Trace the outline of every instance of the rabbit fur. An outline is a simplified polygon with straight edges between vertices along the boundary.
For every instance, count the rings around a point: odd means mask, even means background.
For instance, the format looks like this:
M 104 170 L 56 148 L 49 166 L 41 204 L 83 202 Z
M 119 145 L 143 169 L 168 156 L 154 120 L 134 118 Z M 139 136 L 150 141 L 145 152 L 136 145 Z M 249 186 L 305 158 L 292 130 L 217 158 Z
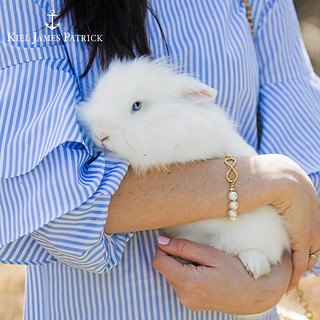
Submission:
M 255 150 L 238 134 L 233 123 L 220 107 L 211 102 L 216 98 L 217 91 L 188 75 L 179 74 L 170 66 L 162 60 L 152 60 L 146 57 L 125 61 L 114 60 L 98 82 L 90 98 L 77 107 L 78 118 L 98 147 L 105 149 L 129 161 L 131 165 L 137 172 L 142 173 L 151 168 L 163 168 L 168 164 L 183 163 L 216 158 L 224 158 L 227 153 L 235 157 L 256 155 Z M 267 205 L 250 212 L 239 214 L 237 222 L 231 222 L 227 217 L 208 220 L 164 229 L 164 233 L 170 237 L 183 238 L 216 248 L 238 257 L 252 276 L 256 278 L 269 274 L 271 266 L 279 262 L 284 250 L 290 250 L 290 243 L 281 218 L 271 206 Z M 140 109 L 134 112 L 133 107 L 135 102 L 140 102 Z

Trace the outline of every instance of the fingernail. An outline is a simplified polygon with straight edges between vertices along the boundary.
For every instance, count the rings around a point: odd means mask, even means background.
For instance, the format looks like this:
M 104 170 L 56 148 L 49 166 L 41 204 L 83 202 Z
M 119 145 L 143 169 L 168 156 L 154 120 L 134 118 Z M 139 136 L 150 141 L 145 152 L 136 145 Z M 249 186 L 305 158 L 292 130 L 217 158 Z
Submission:
M 162 245 L 168 245 L 170 241 L 170 238 L 163 236 L 159 236 L 158 239 L 158 243 Z
M 290 295 L 293 290 L 288 290 L 286 293 L 286 295 Z

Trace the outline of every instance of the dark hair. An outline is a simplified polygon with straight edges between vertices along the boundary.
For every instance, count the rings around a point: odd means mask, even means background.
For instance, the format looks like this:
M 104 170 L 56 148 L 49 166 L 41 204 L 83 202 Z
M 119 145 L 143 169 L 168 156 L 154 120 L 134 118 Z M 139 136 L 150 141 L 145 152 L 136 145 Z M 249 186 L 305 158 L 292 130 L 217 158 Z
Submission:
M 127 58 L 133 58 L 137 55 L 151 55 L 149 47 L 145 25 L 147 10 L 153 15 L 159 27 L 168 52 L 168 48 L 165 39 L 163 31 L 153 9 L 149 5 L 147 0 L 65 0 L 63 8 L 56 20 L 64 17 L 67 13 L 71 12 L 75 30 L 77 34 L 102 35 L 102 42 L 86 42 L 90 47 L 90 54 L 88 63 L 81 77 L 83 77 L 87 74 L 93 63 L 95 57 L 97 53 L 103 70 L 107 67 L 112 58 L 117 57 L 120 59 Z

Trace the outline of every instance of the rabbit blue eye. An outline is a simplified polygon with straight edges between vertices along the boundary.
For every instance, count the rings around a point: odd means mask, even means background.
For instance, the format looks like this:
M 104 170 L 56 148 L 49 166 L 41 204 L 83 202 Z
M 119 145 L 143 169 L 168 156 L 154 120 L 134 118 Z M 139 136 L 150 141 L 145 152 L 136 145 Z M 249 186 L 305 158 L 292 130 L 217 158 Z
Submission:
M 132 106 L 132 110 L 135 111 L 141 110 L 140 109 L 142 105 L 142 102 L 138 101 L 136 101 Z

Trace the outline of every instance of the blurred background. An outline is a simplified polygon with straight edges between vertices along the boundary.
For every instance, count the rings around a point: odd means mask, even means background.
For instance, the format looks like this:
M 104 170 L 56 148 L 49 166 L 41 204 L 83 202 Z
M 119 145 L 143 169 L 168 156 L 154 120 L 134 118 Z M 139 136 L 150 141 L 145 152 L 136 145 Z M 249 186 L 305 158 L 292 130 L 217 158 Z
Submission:
M 317 74 L 320 75 L 320 0 L 294 0 L 298 16 L 300 22 L 300 26 L 305 44 L 310 57 L 314 68 Z
M 24 267 L 7 265 L 0 264 L 0 320 L 22 320 L 24 280 Z M 318 75 L 320 75 L 320 0 L 294 0 L 300 23 L 301 29 L 305 44 L 315 70 Z M 305 296 L 316 315 L 314 319 L 320 319 L 320 277 L 310 276 L 302 280 L 301 287 L 305 293 Z M 286 307 L 303 313 L 303 310 L 299 304 L 296 294 L 293 292 L 290 296 L 284 297 L 280 304 Z

